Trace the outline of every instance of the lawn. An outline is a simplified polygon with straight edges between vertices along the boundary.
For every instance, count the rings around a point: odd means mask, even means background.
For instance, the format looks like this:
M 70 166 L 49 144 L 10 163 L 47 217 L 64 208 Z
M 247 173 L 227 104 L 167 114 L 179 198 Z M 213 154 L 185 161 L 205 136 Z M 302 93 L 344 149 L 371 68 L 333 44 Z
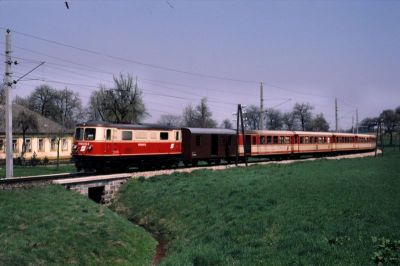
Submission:
M 322 160 L 311 162 L 300 162 L 289 165 L 252 166 L 246 169 L 231 169 L 223 171 L 200 170 L 190 174 L 184 173 L 130 181 L 125 184 L 120 192 L 119 197 L 112 207 L 116 212 L 160 235 L 168 244 L 168 252 L 161 264 L 168 265 L 286 265 L 293 264 L 316 265 L 372 265 L 378 262 L 389 262 L 400 265 L 400 162 L 400 152 L 387 152 L 384 157 L 336 160 Z
M 37 166 L 22 166 L 14 165 L 14 176 L 17 177 L 27 176 L 40 175 L 47 175 L 61 173 L 67 173 L 76 172 L 76 167 L 72 164 L 68 164 L 64 165 L 60 165 L 57 169 L 57 165 Z M 6 166 L 4 165 L 0 165 L 0 178 L 5 178 L 6 174 Z
M 150 265 L 155 251 L 156 241 L 143 229 L 130 223 L 103 206 L 99 205 L 76 193 L 66 190 L 60 186 L 50 186 L 26 190 L 0 191 L 0 265 L 65 265 L 69 264 L 82 265 Z

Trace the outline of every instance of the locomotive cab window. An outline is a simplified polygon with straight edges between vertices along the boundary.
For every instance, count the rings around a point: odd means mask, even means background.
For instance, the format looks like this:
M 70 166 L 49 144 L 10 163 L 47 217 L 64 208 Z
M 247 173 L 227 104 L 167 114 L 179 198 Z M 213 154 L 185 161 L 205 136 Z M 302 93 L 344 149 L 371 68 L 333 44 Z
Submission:
M 167 132 L 160 132 L 160 140 L 168 140 L 169 138 L 169 133 Z
M 132 140 L 132 131 L 122 131 L 122 140 Z
M 82 128 L 76 128 L 75 137 L 76 140 L 83 140 L 84 134 L 84 129 Z
M 95 140 L 96 133 L 96 129 L 94 128 L 87 128 L 85 129 L 84 138 L 86 140 Z

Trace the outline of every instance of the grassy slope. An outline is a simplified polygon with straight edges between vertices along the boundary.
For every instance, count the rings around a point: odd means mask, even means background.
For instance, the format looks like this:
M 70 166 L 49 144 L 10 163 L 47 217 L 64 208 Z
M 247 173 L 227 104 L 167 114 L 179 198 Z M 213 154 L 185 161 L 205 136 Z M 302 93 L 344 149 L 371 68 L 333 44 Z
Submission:
M 103 206 L 98 205 L 82 196 L 57 186 L 13 191 L 0 191 L 0 265 L 63 265 L 68 264 L 91 265 L 112 265 L 116 264 L 137 265 L 150 265 L 156 244 L 149 234 L 142 229 L 133 225 Z
M 254 166 L 247 169 L 235 169 L 215 172 L 203 170 L 188 174 L 179 174 L 154 178 L 144 182 L 136 181 L 128 182 L 121 192 L 119 200 L 112 208 L 131 220 L 163 233 L 170 242 L 169 252 L 163 262 L 167 265 L 201 265 L 205 264 L 268 265 L 306 264 L 357 265 L 373 264 L 372 257 L 375 249 L 372 236 L 385 237 L 393 240 L 400 239 L 400 194 L 398 190 L 400 186 L 400 153 L 391 153 L 382 158 L 371 158 L 330 161 L 324 160 L 286 165 Z
M 75 166 L 71 164 L 69 165 L 60 165 L 58 169 L 55 165 L 43 166 L 20 166 L 14 165 L 14 176 L 17 177 L 25 176 L 38 175 L 54 174 L 58 173 L 75 172 L 76 170 Z M 4 178 L 6 175 L 6 166 L 4 165 L 0 165 L 0 178 Z

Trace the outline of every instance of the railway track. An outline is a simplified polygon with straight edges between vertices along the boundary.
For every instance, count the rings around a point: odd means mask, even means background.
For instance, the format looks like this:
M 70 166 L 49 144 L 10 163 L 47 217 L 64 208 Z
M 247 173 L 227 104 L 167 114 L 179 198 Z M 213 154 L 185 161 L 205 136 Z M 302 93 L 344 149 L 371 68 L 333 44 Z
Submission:
M 213 164 L 211 165 L 207 164 L 195 166 L 180 166 L 175 168 L 159 169 L 155 169 L 137 170 L 132 172 L 126 173 L 101 174 L 93 173 L 65 173 L 49 175 L 44 175 L 20 177 L 8 178 L 0 179 L 0 189 L 6 189 L 9 187 L 25 187 L 24 184 L 31 186 L 35 184 L 50 184 L 52 181 L 62 179 L 69 179 L 91 177 L 96 177 L 96 176 L 104 178 L 110 177 L 111 178 L 116 175 L 129 175 L 133 178 L 143 177 L 148 178 L 153 176 L 166 174 L 168 175 L 177 172 L 191 172 L 195 170 L 205 169 L 214 170 L 222 170 L 236 167 L 235 164 L 222 163 L 220 164 Z M 342 155 L 337 155 L 321 157 L 301 158 L 292 159 L 272 160 L 267 158 L 262 160 L 252 161 L 248 161 L 248 165 L 261 164 L 287 164 L 302 161 L 309 161 L 321 159 L 331 159 L 354 158 L 372 156 L 374 156 L 375 152 L 364 152 L 362 153 L 354 153 Z M 237 165 L 242 168 L 246 164 L 242 162 Z M 15 184 L 20 184 L 16 186 L 12 186 Z

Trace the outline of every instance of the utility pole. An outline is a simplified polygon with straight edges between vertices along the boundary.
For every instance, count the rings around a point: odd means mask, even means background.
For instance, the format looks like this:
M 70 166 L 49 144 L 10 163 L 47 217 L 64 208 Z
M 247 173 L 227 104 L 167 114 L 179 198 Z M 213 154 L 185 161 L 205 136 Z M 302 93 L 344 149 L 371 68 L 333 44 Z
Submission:
M 359 123 L 358 112 L 358 108 L 356 108 L 356 134 L 360 133 L 357 131 L 359 131 L 358 127 L 359 129 Z
M 263 84 L 261 81 L 260 86 L 260 124 L 259 122 L 260 126 L 260 130 L 263 130 L 264 128 L 264 106 L 263 101 L 264 103 L 263 94 Z
M 353 135 L 355 131 L 354 128 L 354 116 L 352 116 L 352 133 Z
M 338 132 L 338 109 L 337 102 L 337 98 L 335 98 L 335 131 Z
M 6 115 L 6 129 L 5 127 L 6 133 L 6 178 L 13 178 L 13 164 L 12 129 L 12 104 L 11 91 L 13 83 L 12 80 L 11 66 L 13 64 L 11 56 L 11 38 L 10 31 L 8 28 L 6 31 L 5 60 L 5 70 L 4 85 L 6 101 L 5 107 Z

